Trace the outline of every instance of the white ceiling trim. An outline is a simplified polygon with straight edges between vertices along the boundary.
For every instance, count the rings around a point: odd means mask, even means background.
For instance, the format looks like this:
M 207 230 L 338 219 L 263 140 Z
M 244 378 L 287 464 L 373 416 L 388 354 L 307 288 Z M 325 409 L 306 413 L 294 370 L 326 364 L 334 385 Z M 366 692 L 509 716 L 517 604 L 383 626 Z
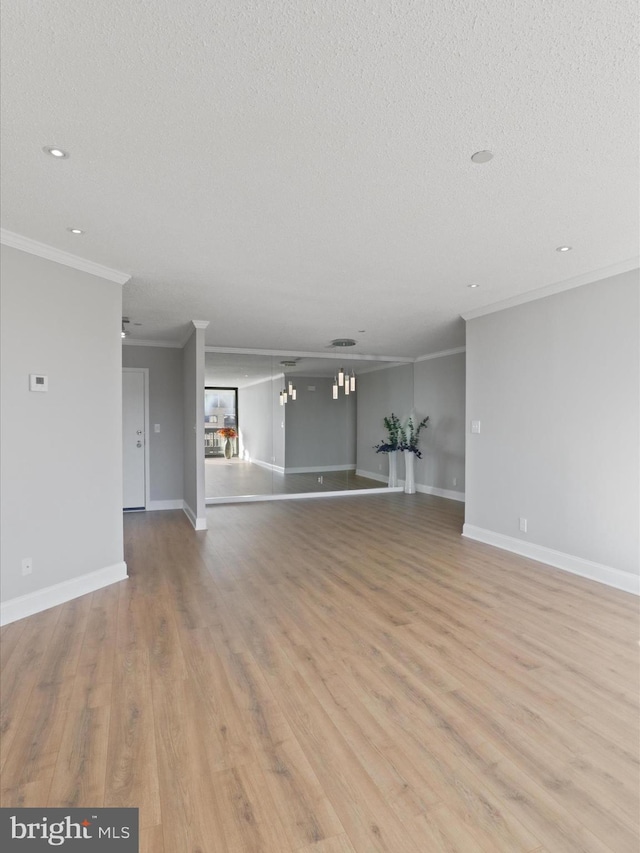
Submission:
M 269 382 L 273 382 L 277 380 L 285 378 L 285 374 L 281 372 L 237 386 L 238 390 L 241 391 L 251 387 Z M 214 388 L 223 387 L 225 386 L 213 385 L 209 385 L 208 388 Z
M 114 282 L 122 286 L 131 279 L 131 275 L 88 260 L 16 233 L 0 228 L 0 243 L 7 246 L 53 261 Z
M 128 346 L 142 346 L 147 347 L 170 348 L 176 348 L 181 349 L 183 345 L 179 342 L 163 341 L 132 339 L 127 338 L 122 340 L 122 344 Z
M 411 363 L 415 360 L 410 357 L 382 356 L 353 353 L 317 351 L 292 351 L 269 349 L 254 349 L 225 347 L 205 346 L 205 352 L 214 352 L 236 354 L 254 355 L 281 356 L 286 358 L 293 357 L 322 358 L 342 360 L 362 360 L 388 362 L 396 362 Z
M 465 352 L 467 347 L 464 346 L 441 351 L 417 357 L 414 362 L 420 362 L 428 360 L 440 358 Z
M 361 368 L 356 375 L 357 376 L 369 374 L 375 372 L 406 366 L 406 363 L 389 363 L 387 364 L 376 364 L 370 367 L 365 368 Z M 413 364 L 413 360 L 409 363 Z
M 205 330 L 210 325 L 210 321 L 204 320 L 193 320 L 192 318 L 191 323 L 193 328 L 190 328 L 182 341 L 180 345 L 181 348 L 184 348 L 192 336 L 195 331 L 199 330 Z
M 636 256 L 601 269 L 591 271 L 572 278 L 533 290 L 462 314 L 462 318 L 466 321 L 560 293 L 564 291 L 588 284 L 619 274 L 637 269 L 640 265 L 640 257 Z

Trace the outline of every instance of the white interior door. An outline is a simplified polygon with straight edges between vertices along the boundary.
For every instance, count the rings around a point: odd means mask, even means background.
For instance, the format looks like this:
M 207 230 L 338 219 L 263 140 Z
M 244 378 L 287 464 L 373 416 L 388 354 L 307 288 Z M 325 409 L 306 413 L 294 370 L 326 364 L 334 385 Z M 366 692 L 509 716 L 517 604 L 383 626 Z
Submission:
M 145 372 L 141 370 L 124 370 L 123 375 L 123 509 L 146 508 L 145 458 Z

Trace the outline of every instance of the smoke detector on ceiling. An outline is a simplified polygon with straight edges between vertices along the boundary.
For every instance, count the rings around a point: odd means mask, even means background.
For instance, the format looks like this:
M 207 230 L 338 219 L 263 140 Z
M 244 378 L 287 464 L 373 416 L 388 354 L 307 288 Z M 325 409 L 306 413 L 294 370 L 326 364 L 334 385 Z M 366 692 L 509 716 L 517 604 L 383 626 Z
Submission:
M 355 340 L 347 338 L 331 340 L 330 347 L 341 348 L 350 347 L 355 346 L 357 342 Z

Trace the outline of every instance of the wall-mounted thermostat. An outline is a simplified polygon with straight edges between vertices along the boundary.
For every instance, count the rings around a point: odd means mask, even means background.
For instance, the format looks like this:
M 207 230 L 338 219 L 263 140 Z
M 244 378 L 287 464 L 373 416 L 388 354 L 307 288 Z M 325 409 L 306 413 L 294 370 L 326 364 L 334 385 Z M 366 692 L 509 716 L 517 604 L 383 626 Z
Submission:
M 48 391 L 48 376 L 37 374 L 30 374 L 30 391 L 44 392 Z

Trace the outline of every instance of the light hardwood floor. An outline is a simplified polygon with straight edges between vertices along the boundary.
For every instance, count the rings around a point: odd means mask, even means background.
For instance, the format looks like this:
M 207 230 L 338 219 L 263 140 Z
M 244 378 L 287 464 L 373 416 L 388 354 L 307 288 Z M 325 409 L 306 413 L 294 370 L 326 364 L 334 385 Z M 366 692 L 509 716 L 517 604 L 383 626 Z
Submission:
M 497 853 L 571 853 L 638 853 L 638 604 L 634 597 L 461 538 L 462 506 L 436 498 L 394 494 L 295 502 L 216 506 L 208 511 L 210 531 L 196 535 L 182 513 L 128 514 L 125 526 L 129 580 L 2 629 L 2 805 L 139 806 L 142 853 L 374 853 Z

